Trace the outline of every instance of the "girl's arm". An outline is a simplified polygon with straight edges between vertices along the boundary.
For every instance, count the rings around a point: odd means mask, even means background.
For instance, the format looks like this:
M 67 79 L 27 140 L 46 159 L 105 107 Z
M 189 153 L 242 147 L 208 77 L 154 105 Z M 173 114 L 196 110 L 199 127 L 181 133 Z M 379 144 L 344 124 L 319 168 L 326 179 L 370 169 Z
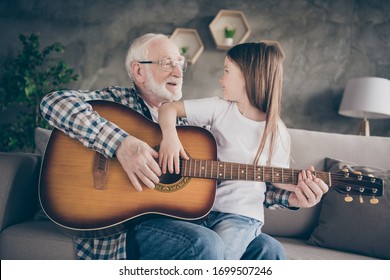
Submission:
M 184 105 L 182 101 L 177 102 L 171 102 L 163 104 L 159 109 L 159 116 L 158 120 L 162 133 L 162 139 L 159 150 L 159 164 L 164 174 L 168 171 L 171 173 L 175 172 L 178 174 L 180 171 L 180 156 L 186 159 L 190 159 L 185 152 L 183 147 L 178 136 L 176 128 L 176 119 L 179 117 L 186 117 L 185 109 Z

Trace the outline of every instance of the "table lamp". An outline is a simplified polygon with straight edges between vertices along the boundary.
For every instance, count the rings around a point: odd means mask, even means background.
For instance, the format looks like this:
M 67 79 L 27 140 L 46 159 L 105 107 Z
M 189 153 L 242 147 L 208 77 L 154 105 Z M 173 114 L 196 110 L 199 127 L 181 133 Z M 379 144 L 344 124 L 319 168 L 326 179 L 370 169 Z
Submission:
M 339 114 L 350 117 L 359 118 L 364 118 L 357 134 L 368 136 L 370 135 L 369 123 L 368 119 L 377 119 L 390 118 L 390 80 L 384 78 L 374 77 L 363 77 L 349 80 L 346 86 L 341 104 L 339 110 Z

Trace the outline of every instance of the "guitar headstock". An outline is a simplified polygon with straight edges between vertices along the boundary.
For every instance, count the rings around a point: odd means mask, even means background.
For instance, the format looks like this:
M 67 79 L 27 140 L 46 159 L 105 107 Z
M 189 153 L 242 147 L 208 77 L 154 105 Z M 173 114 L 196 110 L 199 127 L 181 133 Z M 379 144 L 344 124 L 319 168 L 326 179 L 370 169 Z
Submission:
M 379 202 L 377 198 L 383 196 L 384 188 L 384 184 L 382 179 L 373 177 L 372 175 L 362 175 L 361 172 L 354 172 L 344 169 L 343 171 L 336 173 L 331 174 L 331 184 L 333 188 L 340 193 L 346 194 L 345 201 L 350 203 L 353 199 L 350 195 L 358 195 L 361 203 L 363 203 L 363 196 L 368 196 L 373 197 L 369 200 L 371 204 L 376 204 Z

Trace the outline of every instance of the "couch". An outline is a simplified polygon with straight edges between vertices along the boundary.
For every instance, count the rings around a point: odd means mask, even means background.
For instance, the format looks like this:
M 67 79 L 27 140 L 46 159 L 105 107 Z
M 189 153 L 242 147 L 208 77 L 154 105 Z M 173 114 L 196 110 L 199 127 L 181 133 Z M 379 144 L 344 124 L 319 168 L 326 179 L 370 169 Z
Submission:
M 285 247 L 288 259 L 352 260 L 357 259 L 390 259 L 390 226 L 386 219 L 390 218 L 390 197 L 386 189 L 383 196 L 379 198 L 379 204 L 373 205 L 369 203 L 370 197 L 363 197 L 363 204 L 357 196 L 350 204 L 344 201 L 345 195 L 331 189 L 319 204 L 313 208 L 294 211 L 283 209 L 266 209 L 264 231 L 278 239 Z M 71 236 L 66 235 L 52 221 L 35 216 L 40 207 L 37 192 L 43 150 L 47 141 L 48 131 L 38 131 L 36 136 L 37 150 L 35 154 L 19 153 L 0 153 L 0 259 L 33 259 L 37 260 L 56 259 L 76 259 Z M 353 171 L 369 172 L 388 183 L 390 168 L 390 137 L 369 137 L 310 131 L 298 129 L 289 129 L 292 141 L 292 168 L 306 168 L 312 164 L 316 170 L 330 171 L 334 174 L 345 165 Z

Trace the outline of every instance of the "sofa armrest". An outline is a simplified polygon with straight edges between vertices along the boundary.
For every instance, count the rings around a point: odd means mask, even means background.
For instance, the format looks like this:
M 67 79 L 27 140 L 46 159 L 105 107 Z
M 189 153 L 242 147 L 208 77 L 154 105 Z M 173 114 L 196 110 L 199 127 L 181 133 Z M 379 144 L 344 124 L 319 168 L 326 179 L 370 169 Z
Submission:
M 39 209 L 38 190 L 38 182 L 41 158 L 39 155 L 23 153 L 0 153 L 0 231 L 10 225 L 18 223 L 33 217 L 34 213 Z

